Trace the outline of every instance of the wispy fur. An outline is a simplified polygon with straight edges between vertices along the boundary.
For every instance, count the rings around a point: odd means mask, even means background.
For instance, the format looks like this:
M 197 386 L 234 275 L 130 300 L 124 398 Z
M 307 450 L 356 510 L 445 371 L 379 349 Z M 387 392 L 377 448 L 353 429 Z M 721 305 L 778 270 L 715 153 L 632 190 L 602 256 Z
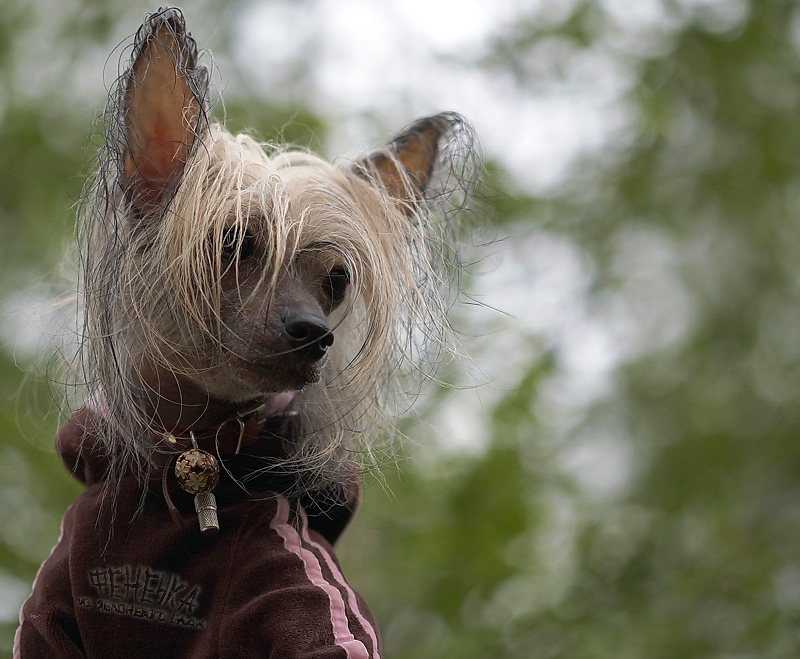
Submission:
M 221 310 L 231 300 L 221 281 L 239 276 L 239 263 L 229 263 L 221 256 L 232 240 L 239 244 L 252 235 L 264 255 L 258 285 L 239 295 L 244 309 L 256 289 L 270 305 L 280 274 L 307 267 L 345 267 L 351 282 L 348 298 L 328 317 L 336 339 L 321 377 L 295 394 L 297 416 L 292 446 L 283 462 L 267 466 L 297 472 L 301 489 L 309 493 L 345 479 L 353 462 L 367 463 L 400 372 L 431 373 L 424 365 L 433 352 L 453 350 L 446 317 L 458 279 L 457 221 L 469 202 L 479 166 L 471 129 L 457 114 L 438 115 L 438 151 L 425 192 L 402 165 L 396 143 L 353 163 L 332 165 L 311 154 L 263 144 L 246 135 L 235 136 L 207 118 L 208 71 L 197 64 L 196 43 L 184 31 L 182 15 L 176 10 L 162 10 L 147 17 L 135 38 L 131 58 L 111 91 L 102 123 L 103 141 L 95 172 L 88 180 L 78 219 L 82 272 L 79 288 L 84 316 L 78 365 L 79 380 L 101 400 L 108 422 L 97 429 L 111 465 L 110 484 L 132 469 L 143 480 L 150 473 L 157 450 L 152 439 L 153 422 L 136 402 L 137 371 L 144 361 L 200 384 L 212 396 L 236 402 L 237 388 L 225 379 L 229 365 L 248 358 L 242 351 L 259 329 L 237 330 Z M 133 64 L 149 40 L 162 38 L 166 28 L 182 46 L 173 64 L 184 75 L 198 111 L 190 118 L 185 167 L 155 213 L 126 194 L 125 153 L 130 147 L 125 130 Z M 386 181 L 387 162 L 397 178 L 394 192 Z M 414 126 L 401 133 L 401 141 L 414 133 Z

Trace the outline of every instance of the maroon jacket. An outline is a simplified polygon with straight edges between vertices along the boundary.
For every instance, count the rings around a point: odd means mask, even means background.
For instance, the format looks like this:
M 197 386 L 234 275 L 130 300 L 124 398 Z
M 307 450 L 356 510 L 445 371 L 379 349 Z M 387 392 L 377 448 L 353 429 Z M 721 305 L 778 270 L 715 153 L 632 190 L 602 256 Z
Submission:
M 191 497 L 176 488 L 169 495 L 179 512 L 171 517 L 160 480 L 144 492 L 134 477 L 123 478 L 115 506 L 102 478 L 105 470 L 88 430 L 97 418 L 84 407 L 60 429 L 56 442 L 64 462 L 88 488 L 66 511 L 59 541 L 37 575 L 31 596 L 23 606 L 14 645 L 14 659 L 62 658 L 273 658 L 355 659 L 379 657 L 378 631 L 366 605 L 346 582 L 331 547 L 354 512 L 358 493 L 354 486 L 346 504 L 318 510 L 311 502 L 295 503 L 269 489 L 260 488 L 258 495 L 245 497 L 233 483 L 221 482 L 215 491 L 219 505 L 220 534 L 212 537 L 201 536 Z

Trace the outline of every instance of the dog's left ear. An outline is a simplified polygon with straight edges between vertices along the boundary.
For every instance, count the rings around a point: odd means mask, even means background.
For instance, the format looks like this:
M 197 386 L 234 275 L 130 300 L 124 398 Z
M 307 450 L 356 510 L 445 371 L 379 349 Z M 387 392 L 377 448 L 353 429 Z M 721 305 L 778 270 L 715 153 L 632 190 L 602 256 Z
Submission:
M 375 179 L 396 199 L 408 210 L 414 207 L 430 184 L 439 155 L 439 142 L 453 131 L 454 125 L 462 121 L 458 115 L 443 113 L 419 120 L 400 133 L 384 148 L 372 154 L 355 166 L 356 171 L 363 176 Z
M 147 17 L 138 35 L 132 65 L 128 72 L 124 95 L 123 185 L 130 200 L 142 215 L 163 207 L 183 172 L 193 147 L 206 125 L 204 98 L 207 87 L 207 71 L 197 65 L 197 48 L 186 27 L 180 10 L 166 9 Z

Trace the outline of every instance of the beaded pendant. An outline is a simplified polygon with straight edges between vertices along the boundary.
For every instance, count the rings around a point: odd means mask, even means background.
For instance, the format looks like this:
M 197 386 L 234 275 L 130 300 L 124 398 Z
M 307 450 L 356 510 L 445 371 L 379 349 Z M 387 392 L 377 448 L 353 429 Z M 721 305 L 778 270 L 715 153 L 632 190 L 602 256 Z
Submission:
M 192 436 L 194 447 L 185 451 L 179 455 L 175 467 L 175 475 L 179 486 L 188 493 L 195 495 L 195 508 L 198 515 L 201 533 L 205 535 L 213 535 L 219 531 L 216 500 L 211 490 L 218 484 L 220 472 L 217 461 L 213 455 L 198 448 Z

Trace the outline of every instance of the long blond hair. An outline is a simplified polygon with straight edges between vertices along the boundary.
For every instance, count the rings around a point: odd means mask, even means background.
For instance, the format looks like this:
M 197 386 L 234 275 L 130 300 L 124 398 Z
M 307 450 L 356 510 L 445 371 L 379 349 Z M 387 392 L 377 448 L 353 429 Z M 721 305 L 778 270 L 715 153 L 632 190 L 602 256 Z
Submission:
M 154 452 L 150 424 L 134 398 L 131 376 L 143 358 L 192 378 L 200 375 L 185 366 L 192 351 L 214 351 L 222 340 L 221 296 L 222 249 L 233 228 L 236 241 L 255 233 L 266 247 L 268 265 L 261 274 L 263 287 L 274 289 L 277 273 L 308 249 L 346 264 L 353 292 L 334 321 L 335 342 L 321 380 L 295 394 L 300 409 L 296 441 L 280 467 L 297 473 L 300 490 L 313 491 L 345 477 L 354 462 L 370 462 L 378 431 L 402 374 L 430 375 L 431 354 L 454 349 L 446 315 L 459 284 L 458 223 L 470 200 L 480 165 L 470 126 L 453 112 L 421 120 L 398 135 L 388 146 L 354 162 L 334 166 L 309 153 L 263 144 L 246 135 L 235 136 L 207 119 L 208 73 L 197 62 L 197 50 L 178 10 L 169 9 L 147 16 L 135 39 L 130 60 L 111 93 L 103 122 L 103 144 L 94 174 L 89 177 L 78 222 L 83 271 L 79 287 L 84 319 L 77 371 L 86 389 L 100 394 L 107 422 L 96 430 L 109 457 L 111 483 L 131 468 L 144 479 L 152 468 Z M 168 54 L 185 98 L 180 172 L 164 186 L 155 205 L 129 194 L 130 123 L 131 101 L 139 63 L 157 47 Z

